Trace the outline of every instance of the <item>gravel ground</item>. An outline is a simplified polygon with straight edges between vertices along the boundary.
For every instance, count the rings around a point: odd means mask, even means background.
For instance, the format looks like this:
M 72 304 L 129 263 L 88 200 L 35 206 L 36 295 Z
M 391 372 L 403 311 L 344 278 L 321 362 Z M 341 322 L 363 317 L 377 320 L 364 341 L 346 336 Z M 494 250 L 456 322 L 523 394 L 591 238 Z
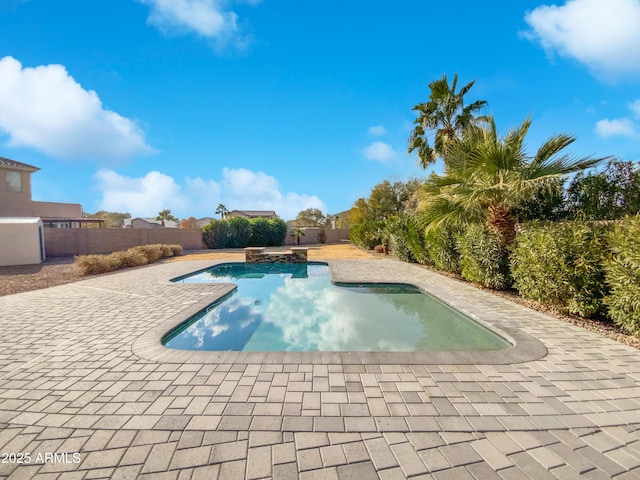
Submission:
M 8 295 L 40 289 L 82 280 L 83 278 L 74 266 L 72 257 L 48 259 L 39 265 L 0 267 L 0 296 Z M 543 305 L 522 298 L 513 292 L 501 292 L 489 290 L 496 294 L 507 298 L 512 301 L 581 327 L 601 334 L 621 343 L 640 349 L 640 338 L 628 334 L 609 322 L 594 320 L 563 314 Z M 384 256 L 362 250 L 349 245 L 324 245 L 310 247 L 309 254 L 309 260 L 328 259 L 360 259 L 364 258 L 375 259 Z M 187 254 L 165 261 L 192 260 L 220 260 L 241 261 L 245 258 L 242 250 L 227 250 L 214 252 L 208 251 L 184 252 Z

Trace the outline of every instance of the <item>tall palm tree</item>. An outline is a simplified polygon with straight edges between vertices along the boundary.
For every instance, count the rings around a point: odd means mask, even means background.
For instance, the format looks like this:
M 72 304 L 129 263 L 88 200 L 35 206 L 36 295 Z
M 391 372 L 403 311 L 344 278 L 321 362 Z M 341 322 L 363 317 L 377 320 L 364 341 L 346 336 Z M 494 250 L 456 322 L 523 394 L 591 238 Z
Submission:
M 215 212 L 217 214 L 221 215 L 221 219 L 224 219 L 229 212 L 225 205 L 223 204 L 219 204 Z
M 479 111 L 488 104 L 485 100 L 480 100 L 464 106 L 464 97 L 475 83 L 475 80 L 469 83 L 456 92 L 458 76 L 456 73 L 450 87 L 445 74 L 441 79 L 428 84 L 431 91 L 428 101 L 414 106 L 413 110 L 418 112 L 418 116 L 414 122 L 415 126 L 410 135 L 408 145 L 409 154 L 416 149 L 420 165 L 424 168 L 436 161 L 438 157 L 442 157 L 451 141 L 460 137 L 465 129 L 489 119 L 484 116 L 475 116 Z M 432 147 L 427 137 L 428 133 L 434 131 L 434 143 Z
M 177 218 L 171 214 L 171 210 L 167 209 L 165 209 L 160 211 L 156 219 L 157 220 L 162 222 L 162 226 L 165 226 L 165 221 L 169 220 L 170 221 L 174 222 L 178 222 Z
M 447 171 L 443 176 L 432 174 L 427 183 L 421 205 L 427 225 L 434 226 L 444 222 L 463 224 L 481 222 L 496 233 L 503 247 L 509 248 L 515 239 L 516 221 L 515 211 L 518 206 L 545 187 L 552 188 L 559 177 L 594 166 L 605 159 L 588 157 L 576 159 L 560 152 L 575 141 L 575 137 L 565 134 L 553 136 L 544 143 L 533 157 L 526 156 L 524 141 L 531 124 L 529 117 L 517 128 L 510 131 L 502 138 L 498 136 L 495 123 L 491 117 L 487 127 L 473 127 L 468 129 L 459 141 L 451 143 L 446 153 Z

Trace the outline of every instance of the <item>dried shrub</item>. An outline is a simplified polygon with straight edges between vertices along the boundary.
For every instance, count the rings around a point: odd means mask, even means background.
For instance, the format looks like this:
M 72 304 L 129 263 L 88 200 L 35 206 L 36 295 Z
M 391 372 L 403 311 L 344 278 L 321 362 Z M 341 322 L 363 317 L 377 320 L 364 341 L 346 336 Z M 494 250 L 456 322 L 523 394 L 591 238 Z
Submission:
M 156 244 L 133 247 L 125 251 L 120 251 L 105 255 L 87 255 L 75 257 L 75 264 L 82 275 L 106 273 L 123 268 L 139 266 L 154 262 L 162 258 L 170 257 L 182 253 L 182 247 L 179 245 L 166 245 Z
M 81 275 L 97 274 L 102 273 L 110 272 L 117 269 L 119 260 L 117 258 L 110 255 L 84 255 L 74 257 L 74 263 L 79 270 Z
M 385 246 L 380 244 L 374 247 L 374 252 L 377 253 L 385 253 Z

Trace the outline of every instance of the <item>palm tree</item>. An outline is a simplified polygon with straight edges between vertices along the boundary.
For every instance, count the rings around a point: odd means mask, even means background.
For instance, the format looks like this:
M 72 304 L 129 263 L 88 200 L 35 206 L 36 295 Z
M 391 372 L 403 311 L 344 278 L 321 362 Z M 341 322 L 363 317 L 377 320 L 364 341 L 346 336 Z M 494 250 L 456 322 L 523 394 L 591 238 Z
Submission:
M 216 214 L 220 214 L 221 215 L 221 219 L 224 219 L 229 212 L 225 205 L 221 204 L 219 204 L 215 212 Z
M 408 145 L 408 153 L 417 150 L 420 165 L 424 168 L 435 162 L 438 157 L 443 157 L 449 144 L 453 140 L 458 139 L 466 128 L 488 120 L 486 116 L 474 116 L 478 111 L 488 104 L 485 100 L 480 100 L 466 106 L 464 104 L 464 96 L 474 84 L 474 80 L 455 92 L 459 75 L 455 74 L 450 87 L 445 74 L 441 79 L 428 84 L 431 91 L 428 101 L 414 106 L 413 110 L 418 112 L 418 116 L 414 122 L 415 126 L 410 135 Z M 433 147 L 430 145 L 427 136 L 429 131 L 435 131 Z
M 589 157 L 574 159 L 560 152 L 575 141 L 575 137 L 565 134 L 553 136 L 540 147 L 534 157 L 526 156 L 524 141 L 532 121 L 528 117 L 521 126 L 510 131 L 502 139 L 498 136 L 495 123 L 491 117 L 488 127 L 473 127 L 468 129 L 459 141 L 452 142 L 446 153 L 447 171 L 443 176 L 432 174 L 427 182 L 421 204 L 427 228 L 446 222 L 461 224 L 480 222 L 496 233 L 502 247 L 510 248 L 515 238 L 517 220 L 515 214 L 516 208 L 544 188 L 553 188 L 559 177 L 594 166 L 606 159 Z
M 177 218 L 171 214 L 171 210 L 167 209 L 165 209 L 160 211 L 156 219 L 157 220 L 162 222 L 162 226 L 165 226 L 165 221 L 168 220 L 175 222 L 179 222 Z

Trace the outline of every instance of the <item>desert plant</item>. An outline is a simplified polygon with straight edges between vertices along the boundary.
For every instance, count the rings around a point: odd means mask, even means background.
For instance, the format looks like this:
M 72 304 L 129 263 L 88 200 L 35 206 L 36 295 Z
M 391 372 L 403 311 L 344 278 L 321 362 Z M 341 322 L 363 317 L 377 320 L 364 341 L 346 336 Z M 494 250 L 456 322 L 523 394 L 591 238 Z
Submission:
M 458 249 L 460 253 L 460 263 L 461 275 L 468 281 L 475 282 L 489 288 L 501 290 L 509 288 L 512 282 L 509 270 L 509 263 L 508 252 L 501 244 L 496 234 L 481 224 L 471 224 L 466 227 L 464 231 L 458 238 Z
M 606 281 L 611 290 L 606 300 L 609 315 L 617 325 L 636 335 L 640 335 L 640 217 L 627 217 L 622 224 L 618 225 L 609 233 L 608 238 L 613 255 L 605 261 Z
M 385 253 L 385 246 L 381 244 L 377 245 L 375 245 L 374 250 L 375 253 Z
M 105 273 L 117 270 L 123 268 L 146 265 L 159 259 L 173 256 L 182 252 L 182 247 L 179 245 L 170 245 L 157 244 L 133 247 L 125 251 L 119 251 L 103 255 L 91 255 L 75 256 L 74 263 L 82 275 Z
M 603 312 L 603 298 L 607 292 L 602 263 L 607 255 L 607 248 L 603 231 L 605 227 L 579 222 L 566 222 L 558 224 L 531 224 L 518 234 L 515 247 L 511 254 L 511 271 L 515 286 L 523 297 L 549 305 L 562 311 L 587 317 Z
M 325 244 L 327 240 L 327 235 L 326 231 L 324 227 L 320 227 L 318 233 L 318 242 L 321 244 Z

